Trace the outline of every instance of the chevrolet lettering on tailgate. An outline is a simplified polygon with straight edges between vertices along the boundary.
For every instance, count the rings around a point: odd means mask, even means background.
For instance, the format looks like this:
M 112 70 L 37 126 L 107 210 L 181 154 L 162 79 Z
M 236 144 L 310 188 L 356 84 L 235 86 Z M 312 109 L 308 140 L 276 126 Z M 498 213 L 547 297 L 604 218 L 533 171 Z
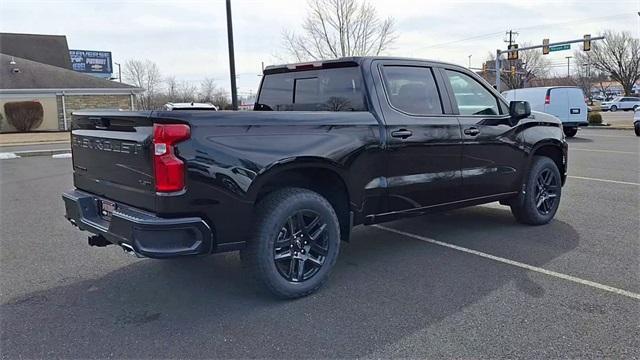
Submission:
M 134 142 L 128 142 L 110 139 L 105 139 L 73 135 L 72 138 L 72 145 L 73 147 L 97 150 L 103 151 L 114 152 L 137 155 L 142 152 L 142 145 Z

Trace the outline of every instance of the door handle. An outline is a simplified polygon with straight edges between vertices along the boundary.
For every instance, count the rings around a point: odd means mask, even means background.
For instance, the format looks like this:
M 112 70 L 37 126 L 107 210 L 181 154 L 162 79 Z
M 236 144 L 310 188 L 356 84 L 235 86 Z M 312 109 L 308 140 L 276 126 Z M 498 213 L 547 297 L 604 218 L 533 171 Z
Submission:
M 400 129 L 398 130 L 392 131 L 391 134 L 392 137 L 405 139 L 413 135 L 412 131 L 405 129 Z
M 471 136 L 477 136 L 480 132 L 480 130 L 474 127 L 472 127 L 464 130 L 464 134 Z

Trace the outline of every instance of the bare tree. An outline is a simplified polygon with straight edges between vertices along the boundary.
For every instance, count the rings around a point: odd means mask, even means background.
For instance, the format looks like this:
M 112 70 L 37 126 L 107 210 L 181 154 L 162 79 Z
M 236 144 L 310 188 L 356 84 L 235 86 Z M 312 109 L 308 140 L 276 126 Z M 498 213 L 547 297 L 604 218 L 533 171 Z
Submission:
M 503 84 L 510 89 L 515 89 L 529 86 L 534 79 L 548 77 L 550 70 L 550 61 L 544 57 L 541 50 L 529 50 L 519 51 L 518 60 L 501 60 L 501 65 L 508 64 L 507 66 L 515 66 L 516 73 L 514 77 L 511 73 L 509 69 L 502 69 L 501 76 L 501 80 Z M 495 54 L 489 53 L 489 61 L 495 61 Z M 530 43 L 523 43 L 520 47 L 529 47 Z M 495 67 L 491 65 L 491 70 Z
M 199 97 L 199 102 L 211 103 L 213 102 L 214 94 L 217 89 L 214 79 L 210 78 L 205 78 L 200 82 Z
M 640 78 L 640 39 L 634 38 L 629 32 L 616 32 L 609 30 L 602 35 L 606 38 L 600 42 L 593 42 L 591 52 L 575 52 L 576 60 L 580 63 L 587 63 L 599 70 L 609 75 L 611 79 L 620 83 L 625 91 L 625 95 L 631 95 L 633 86 Z
M 138 108 L 145 110 L 154 109 L 161 105 L 157 103 L 157 97 L 159 90 L 159 86 L 161 82 L 161 75 L 157 64 L 149 60 L 137 60 L 133 59 L 127 61 L 124 66 L 123 72 L 123 76 L 126 81 L 137 87 L 141 88 L 145 91 L 137 96 Z
M 197 93 L 198 91 L 196 86 L 187 81 L 181 81 L 177 86 L 175 100 L 173 101 L 180 102 L 195 102 L 197 97 Z
M 228 108 L 230 104 L 230 97 L 226 90 L 219 88 L 217 88 L 213 93 L 211 103 L 215 105 L 218 109 L 223 110 Z
M 177 96 L 178 83 L 175 77 L 176 76 L 167 76 L 165 79 L 166 93 L 167 94 L 165 94 L 168 99 L 168 101 L 176 101 L 174 100 Z
M 349 56 L 378 55 L 388 49 L 395 39 L 394 21 L 392 18 L 382 19 L 378 17 L 375 7 L 369 4 L 367 0 L 308 0 L 308 12 L 300 33 L 289 31 L 283 31 L 283 40 L 284 46 L 288 53 L 298 61 L 329 59 Z

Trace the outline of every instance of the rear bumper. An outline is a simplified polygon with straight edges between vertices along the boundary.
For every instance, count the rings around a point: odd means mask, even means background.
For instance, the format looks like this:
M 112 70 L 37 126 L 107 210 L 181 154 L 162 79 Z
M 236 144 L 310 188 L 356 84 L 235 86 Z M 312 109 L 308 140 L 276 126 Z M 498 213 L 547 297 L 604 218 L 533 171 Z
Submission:
M 163 258 L 210 253 L 213 245 L 213 233 L 211 229 L 203 219 L 197 217 L 175 218 L 160 218 L 151 213 L 116 202 L 116 208 L 109 219 L 102 217 L 98 209 L 98 202 L 103 199 L 92 194 L 77 190 L 66 191 L 62 196 L 65 206 L 67 219 L 78 228 L 103 237 L 111 243 L 132 248 L 139 255 L 154 258 Z
M 562 122 L 562 126 L 565 127 L 584 127 L 589 126 L 589 123 L 586 121 L 581 121 L 577 122 Z

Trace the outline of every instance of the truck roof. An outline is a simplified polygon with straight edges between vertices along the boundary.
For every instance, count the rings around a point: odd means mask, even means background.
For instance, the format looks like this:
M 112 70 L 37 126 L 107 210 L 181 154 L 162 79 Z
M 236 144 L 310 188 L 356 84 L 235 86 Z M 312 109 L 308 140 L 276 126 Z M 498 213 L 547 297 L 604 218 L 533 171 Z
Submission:
M 334 59 L 320 60 L 316 60 L 304 62 L 273 65 L 265 66 L 263 73 L 266 74 L 280 73 L 284 72 L 309 70 L 313 69 L 358 66 L 367 61 L 382 60 L 413 61 L 421 61 L 446 65 L 451 66 L 462 67 L 458 65 L 434 60 L 404 57 L 382 56 L 356 56 L 352 57 L 345 57 Z

